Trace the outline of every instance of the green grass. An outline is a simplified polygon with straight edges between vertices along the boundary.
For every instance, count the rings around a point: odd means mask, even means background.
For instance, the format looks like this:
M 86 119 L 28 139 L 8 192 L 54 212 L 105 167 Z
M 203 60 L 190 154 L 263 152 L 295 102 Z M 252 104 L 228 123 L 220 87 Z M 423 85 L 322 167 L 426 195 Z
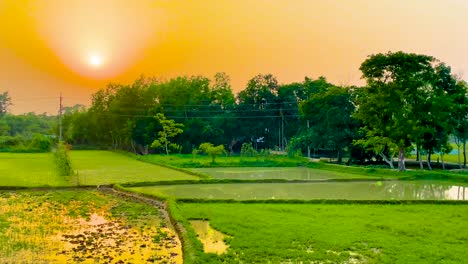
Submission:
M 70 155 L 73 167 L 78 173 L 79 184 L 84 185 L 98 185 L 120 183 L 138 182 L 149 181 L 153 182 L 158 181 L 183 180 L 195 180 L 199 179 L 198 177 L 179 171 L 156 165 L 136 160 L 130 156 L 120 153 L 108 151 L 71 151 Z
M 468 257 L 467 247 L 468 233 L 466 226 L 468 219 L 468 205 L 367 205 L 352 204 L 336 205 L 314 204 L 270 204 L 180 203 L 175 210 L 183 219 L 188 232 L 189 243 L 196 244 L 188 248 L 193 252 L 185 252 L 186 263 L 355 263 L 390 263 L 464 263 Z M 230 236 L 227 240 L 230 247 L 227 253 L 223 255 L 204 254 L 200 252 L 201 246 L 187 221 L 189 219 L 208 219 L 212 227 Z
M 53 158 L 51 153 L 0 153 L 0 186 L 23 186 L 27 187 L 50 186 L 64 186 L 69 185 L 65 177 L 59 176 L 55 171 Z
M 166 185 L 128 188 L 129 190 L 159 197 L 183 199 L 212 199 L 217 200 L 221 199 L 234 200 L 266 200 L 270 199 L 291 200 L 339 199 L 352 200 L 468 200 L 468 185 L 453 185 L 443 182 L 405 181 L 358 181 L 356 182 L 328 182 L 306 183 L 241 183 L 219 184 L 198 184 Z M 465 196 L 462 195 L 464 190 Z
M 216 158 L 216 163 L 212 164 L 211 157 L 204 155 L 197 155 L 195 160 L 192 155 L 176 154 L 171 155 L 151 155 L 141 156 L 138 158 L 150 163 L 159 164 L 165 164 L 181 168 L 194 168 L 217 167 L 292 167 L 303 166 L 307 164 L 307 159 L 298 157 L 299 158 L 290 158 L 286 156 L 275 155 L 271 155 L 267 157 L 251 157 L 229 156 L 221 156 Z

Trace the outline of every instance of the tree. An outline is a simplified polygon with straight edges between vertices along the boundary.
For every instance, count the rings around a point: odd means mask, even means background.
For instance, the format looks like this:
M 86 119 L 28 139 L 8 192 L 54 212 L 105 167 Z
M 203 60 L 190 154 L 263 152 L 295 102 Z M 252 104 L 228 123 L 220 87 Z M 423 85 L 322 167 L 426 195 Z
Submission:
M 426 93 L 431 92 L 431 85 L 433 84 L 434 74 L 433 63 L 435 59 L 429 56 L 410 53 L 398 52 L 394 53 L 390 52 L 389 53 L 372 55 L 362 63 L 360 69 L 367 84 L 357 98 L 358 107 L 355 116 L 360 119 L 373 136 L 394 143 L 398 148 L 398 169 L 401 171 L 405 170 L 405 150 L 411 146 L 412 140 L 419 135 L 416 135 L 417 128 L 421 119 L 415 106 L 417 106 L 418 98 L 423 98 Z
M 249 80 L 246 88 L 238 94 L 238 105 L 236 110 L 238 114 L 240 123 L 238 131 L 245 138 L 249 139 L 254 142 L 256 148 L 272 148 L 279 143 L 278 140 L 280 133 L 277 132 L 284 126 L 284 114 L 282 111 L 282 106 L 277 97 L 279 86 L 277 78 L 270 74 L 260 74 Z M 282 145 L 283 139 L 280 145 Z
M 350 93 L 348 89 L 337 87 L 333 87 L 328 89 L 325 93 L 318 93 L 314 95 L 308 100 L 301 104 L 300 109 L 303 119 L 310 121 L 310 128 L 317 137 L 317 139 L 312 141 L 315 148 L 325 148 L 334 149 L 337 154 L 337 161 L 342 163 L 343 149 L 351 144 L 356 129 L 357 123 L 352 117 L 354 110 L 354 106 L 351 101 Z
M 0 116 L 1 116 L 5 115 L 8 111 L 8 109 L 11 104 L 11 99 L 8 93 L 9 92 L 2 92 L 4 93 L 0 93 Z
M 466 167 L 467 160 L 466 157 L 466 142 L 468 138 L 468 84 L 464 81 L 457 81 L 457 91 L 458 89 L 462 95 L 464 92 L 464 96 L 461 96 L 457 102 L 457 109 L 455 117 L 456 119 L 456 125 L 454 133 L 457 143 L 458 148 L 459 164 L 460 162 L 460 145 L 463 145 L 463 166 Z
M 166 155 L 169 155 L 169 146 L 175 150 L 181 147 L 177 144 L 171 142 L 171 139 L 183 132 L 183 124 L 177 123 L 173 120 L 168 119 L 161 113 L 157 113 L 155 118 L 159 123 L 162 127 L 162 130 L 158 132 L 159 138 L 153 141 L 151 145 L 152 148 L 164 148 Z
M 215 146 L 211 143 L 206 142 L 201 144 L 200 143 L 199 150 L 205 153 L 210 156 L 211 156 L 212 160 L 212 163 L 215 163 L 215 158 L 220 155 L 226 153 L 226 151 L 223 145 L 221 145 Z

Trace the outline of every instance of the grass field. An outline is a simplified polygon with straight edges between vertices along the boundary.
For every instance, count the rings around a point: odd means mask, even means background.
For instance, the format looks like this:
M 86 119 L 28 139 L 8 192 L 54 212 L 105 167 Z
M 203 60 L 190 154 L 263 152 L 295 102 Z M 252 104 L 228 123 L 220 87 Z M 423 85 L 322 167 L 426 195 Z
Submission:
M 107 151 L 71 151 L 70 154 L 73 168 L 78 174 L 72 177 L 63 177 L 56 174 L 52 153 L 0 153 L 0 186 L 21 186 L 28 187 L 51 186 L 67 186 L 79 184 L 84 185 L 98 185 L 120 183 L 151 181 L 190 180 L 198 180 L 198 177 L 182 172 L 136 160 L 129 156 L 119 153 Z
M 466 224 L 468 220 L 468 205 L 364 205 L 350 204 L 338 205 L 304 204 L 263 204 L 183 203 L 176 206 L 179 213 L 186 219 L 207 219 L 213 228 L 229 236 L 226 240 L 229 247 L 227 253 L 219 256 L 212 254 L 199 254 L 200 263 L 408 263 L 465 263 L 468 257 L 468 231 Z M 186 226 L 193 232 L 187 220 Z
M 181 247 L 175 233 L 157 208 L 144 204 L 125 200 L 96 191 L 79 190 L 75 191 L 62 191 L 34 192 L 27 191 L 15 192 L 0 192 L 0 263 L 125 263 L 129 262 L 140 263 L 152 260 L 181 263 Z
M 85 185 L 97 185 L 117 183 L 152 181 L 187 180 L 196 180 L 200 178 L 178 171 L 136 160 L 126 155 L 119 153 L 107 151 L 71 151 L 71 158 L 74 169 L 78 172 L 79 183 Z
M 156 164 L 166 164 L 181 168 L 193 168 L 216 167 L 291 167 L 304 166 L 308 162 L 306 158 L 290 158 L 286 156 L 275 155 L 271 155 L 267 157 L 251 157 L 229 156 L 221 156 L 216 158 L 216 163 L 212 163 L 211 157 L 204 155 L 197 155 L 194 159 L 192 155 L 176 154 L 167 156 L 165 155 L 149 155 L 138 157 L 142 160 Z
M 273 168 L 269 167 L 242 167 L 240 168 L 232 167 L 226 168 L 188 168 L 188 170 L 209 175 L 218 179 L 243 179 L 247 180 L 254 179 L 276 179 L 299 180 L 314 180 L 337 179 L 374 178 L 367 175 L 363 177 L 362 175 L 356 174 L 315 169 L 304 167 L 277 167 Z
M 326 199 L 367 200 L 468 200 L 468 185 L 453 185 L 449 183 L 440 182 L 406 181 L 380 181 L 360 182 L 330 182 L 308 183 L 242 183 L 220 184 L 198 184 L 176 185 L 167 185 L 129 188 L 130 190 L 160 197 L 173 197 L 181 199 L 223 199 L 246 200 L 286 199 L 303 200 Z
M 55 172 L 52 154 L 48 153 L 0 153 L 0 186 L 25 186 L 29 187 L 38 186 L 63 186 L 68 185 L 67 180 L 63 177 L 58 176 Z

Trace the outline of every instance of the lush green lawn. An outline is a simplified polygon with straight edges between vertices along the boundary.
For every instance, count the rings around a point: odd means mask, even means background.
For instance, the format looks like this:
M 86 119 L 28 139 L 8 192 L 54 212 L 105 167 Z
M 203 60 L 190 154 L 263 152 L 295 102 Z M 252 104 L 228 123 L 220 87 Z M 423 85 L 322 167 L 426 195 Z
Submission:
M 142 263 L 151 258 L 159 258 L 163 261 L 181 263 L 181 253 L 180 242 L 174 237 L 175 233 L 156 207 L 107 195 L 97 191 L 77 190 L 33 192 L 28 191 L 10 192 L 0 192 L 0 263 L 109 263 L 109 259 L 113 259 L 113 263 Z M 169 242 L 173 245 L 170 249 L 165 247 Z
M 242 183 L 220 184 L 202 184 L 168 185 L 137 187 L 130 188 L 130 190 L 160 197 L 173 197 L 181 199 L 223 199 L 246 200 L 287 199 L 309 200 L 318 199 L 374 200 L 468 200 L 468 185 L 453 185 L 449 183 L 441 182 L 409 181 L 378 181 L 364 182 L 360 181 L 358 182 L 330 182 L 308 183 Z
M 221 156 L 216 158 L 216 163 L 212 163 L 211 157 L 204 155 L 197 155 L 194 159 L 192 155 L 175 154 L 171 155 L 149 155 L 138 157 L 147 162 L 158 164 L 166 164 L 181 168 L 192 168 L 215 167 L 293 167 L 306 165 L 308 161 L 304 158 L 290 158 L 286 156 L 275 155 L 271 155 L 267 157 L 251 157 L 229 156 Z
M 332 171 L 302 167 L 231 167 L 223 168 L 219 167 L 217 168 L 188 168 L 188 170 L 199 173 L 206 174 L 218 179 L 242 179 L 246 180 L 267 179 L 276 179 L 299 180 L 315 180 L 338 179 L 374 178 L 371 176 Z
M 0 153 L 0 186 L 25 186 L 29 187 L 42 186 L 64 186 L 69 184 L 64 177 L 58 176 L 55 172 L 52 154 L 48 153 Z
M 89 185 L 97 185 L 117 183 L 141 182 L 148 181 L 159 181 L 182 180 L 196 180 L 200 178 L 178 171 L 136 160 L 129 156 L 119 153 L 107 151 L 82 151 L 71 151 L 71 158 L 73 167 L 78 173 L 78 179 L 80 184 Z
M 230 246 L 226 254 L 218 256 L 211 254 L 199 254 L 200 263 L 408 263 L 465 263 L 468 258 L 468 227 L 468 205 L 365 205 L 351 204 L 335 205 L 313 204 L 259 204 L 187 203 L 177 204 L 177 211 L 186 219 L 208 219 L 212 227 L 230 236 L 227 241 Z M 189 224 L 185 221 L 189 232 L 193 232 Z M 192 243 L 196 237 L 192 235 Z

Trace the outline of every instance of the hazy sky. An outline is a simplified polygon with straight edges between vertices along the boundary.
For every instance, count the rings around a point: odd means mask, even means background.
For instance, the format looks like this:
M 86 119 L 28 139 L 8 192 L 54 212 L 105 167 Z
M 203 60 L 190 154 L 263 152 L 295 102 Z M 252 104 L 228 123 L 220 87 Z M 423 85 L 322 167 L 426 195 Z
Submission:
M 304 76 L 316 77 L 323 75 L 335 84 L 360 84 L 359 65 L 367 56 L 374 53 L 400 50 L 431 55 L 452 66 L 454 72 L 468 79 L 468 0 L 171 0 L 0 0 L 0 92 L 9 91 L 14 103 L 13 113 L 33 111 L 56 113 L 58 106 L 58 98 L 60 91 L 65 96 L 65 104 L 89 103 L 90 95 L 110 81 L 128 83 L 142 74 L 167 78 L 179 75 L 205 75 L 209 77 L 220 71 L 230 74 L 235 92 L 243 89 L 248 79 L 259 73 L 272 73 L 283 83 L 303 80 Z

